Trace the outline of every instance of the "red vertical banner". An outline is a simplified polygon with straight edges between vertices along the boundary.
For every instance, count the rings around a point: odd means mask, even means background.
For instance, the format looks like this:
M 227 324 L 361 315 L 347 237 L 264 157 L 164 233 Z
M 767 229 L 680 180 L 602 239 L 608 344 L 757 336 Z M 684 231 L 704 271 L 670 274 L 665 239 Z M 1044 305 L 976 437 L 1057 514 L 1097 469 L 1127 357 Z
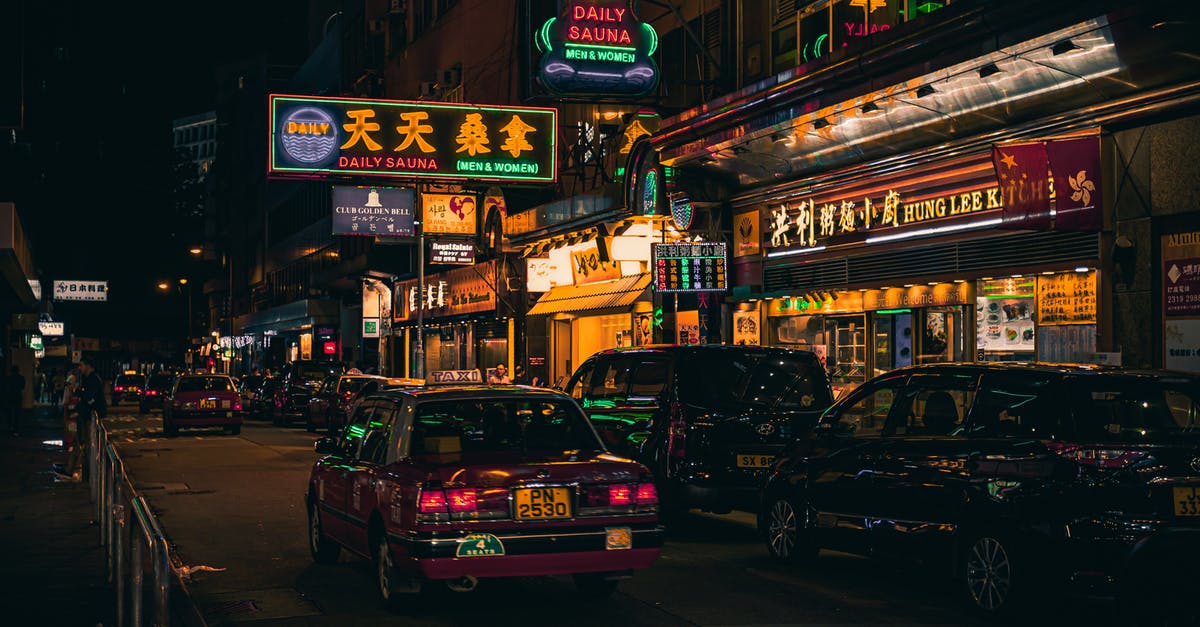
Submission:
M 1052 175 L 1055 195 L 1055 230 L 1098 231 L 1101 227 L 1101 212 L 1102 202 L 1099 176 L 1100 170 L 1100 143 L 1099 136 L 1084 137 L 1049 141 L 1045 147 Z
M 993 164 L 999 184 L 1003 205 L 1003 219 L 1002 228 L 1029 229 L 1048 229 L 1050 225 L 1050 200 L 1048 175 L 1049 169 L 1045 142 L 1035 142 L 1026 144 L 1013 144 L 993 147 Z

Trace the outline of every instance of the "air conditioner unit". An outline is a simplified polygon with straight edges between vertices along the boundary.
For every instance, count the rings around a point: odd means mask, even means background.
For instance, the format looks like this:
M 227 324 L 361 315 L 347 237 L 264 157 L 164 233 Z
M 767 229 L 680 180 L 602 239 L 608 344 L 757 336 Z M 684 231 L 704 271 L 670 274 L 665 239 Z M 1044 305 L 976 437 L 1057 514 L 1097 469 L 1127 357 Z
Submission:
M 435 95 L 437 90 L 437 83 L 433 81 L 425 81 L 420 84 L 420 97 L 431 97 Z

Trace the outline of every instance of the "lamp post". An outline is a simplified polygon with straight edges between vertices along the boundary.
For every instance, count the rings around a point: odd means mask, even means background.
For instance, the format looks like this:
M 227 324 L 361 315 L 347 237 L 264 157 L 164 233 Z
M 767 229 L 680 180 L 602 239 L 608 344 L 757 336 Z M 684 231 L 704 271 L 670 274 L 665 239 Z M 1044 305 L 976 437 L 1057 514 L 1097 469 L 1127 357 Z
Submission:
M 187 278 L 179 278 L 177 282 L 177 288 L 182 295 L 186 292 L 187 304 L 187 313 L 185 343 L 183 348 L 186 362 L 186 357 L 189 353 L 191 344 L 193 320 L 192 297 L 192 289 L 188 287 L 189 282 Z M 157 286 L 159 290 L 166 292 L 170 290 L 173 285 L 169 282 L 164 280 L 159 282 Z

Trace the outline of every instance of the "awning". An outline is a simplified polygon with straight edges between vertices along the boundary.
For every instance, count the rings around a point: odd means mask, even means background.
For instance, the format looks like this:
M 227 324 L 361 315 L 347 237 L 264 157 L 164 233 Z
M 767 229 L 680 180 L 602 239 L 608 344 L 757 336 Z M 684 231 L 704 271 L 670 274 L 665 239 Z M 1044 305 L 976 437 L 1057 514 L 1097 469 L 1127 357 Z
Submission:
M 651 276 L 648 272 L 635 275 L 630 275 L 614 281 L 578 286 L 573 285 L 553 287 L 540 298 L 526 315 L 544 315 L 565 312 L 575 312 L 632 306 L 649 288 Z
M 305 299 L 250 314 L 239 319 L 240 325 L 234 324 L 236 333 L 261 333 L 267 331 L 296 331 L 309 327 L 320 325 L 338 325 L 340 318 L 340 306 L 337 301 L 327 300 Z

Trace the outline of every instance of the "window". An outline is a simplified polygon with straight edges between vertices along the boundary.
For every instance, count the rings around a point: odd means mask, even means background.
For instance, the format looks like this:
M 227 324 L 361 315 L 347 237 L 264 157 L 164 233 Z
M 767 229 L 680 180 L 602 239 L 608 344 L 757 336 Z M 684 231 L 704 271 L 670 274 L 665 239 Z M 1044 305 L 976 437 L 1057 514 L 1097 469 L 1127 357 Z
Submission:
M 859 438 L 876 437 L 881 435 L 892 411 L 894 403 L 901 393 L 904 379 L 897 378 L 882 382 L 870 387 L 857 390 L 836 417 L 834 428 L 835 434 Z
M 1135 441 L 1196 428 L 1197 406 L 1200 402 L 1200 386 L 1193 380 L 1152 381 L 1142 377 L 1080 377 L 1071 397 L 1077 437 L 1089 441 Z
M 891 414 L 882 434 L 886 436 L 945 436 L 961 434 L 961 427 L 974 399 L 977 379 L 975 373 L 958 375 L 914 375 L 910 380 L 905 396 Z
M 367 383 L 379 381 L 373 377 L 340 377 L 336 392 L 340 394 L 352 395 L 356 394 L 363 390 Z
M 370 429 L 370 424 L 378 406 L 377 402 L 365 402 L 359 404 L 343 433 L 340 444 L 342 455 L 349 457 L 356 457 L 360 447 L 367 433 Z
M 667 388 L 669 376 L 669 362 L 665 359 L 656 359 L 654 360 L 644 360 L 637 364 L 631 381 L 629 395 L 641 397 L 660 397 Z
M 827 407 L 831 402 L 823 371 L 817 361 L 807 363 L 795 360 L 770 357 L 762 360 L 757 366 L 748 383 L 745 394 L 745 400 L 751 403 L 791 410 L 816 409 Z
M 591 380 L 591 388 L 585 398 L 593 400 L 624 398 L 627 393 L 628 384 L 631 372 L 631 360 L 624 357 L 613 358 L 599 362 Z
M 599 451 L 604 449 L 587 420 L 572 403 L 557 401 L 513 397 L 509 398 L 432 401 L 417 406 L 409 451 L 411 455 L 433 455 L 453 453 L 516 451 Z
M 590 392 L 591 386 L 591 376 L 594 370 L 595 362 L 589 361 L 582 366 L 567 385 L 565 391 L 577 400 L 584 398 Z
M 204 392 L 227 391 L 234 391 L 231 380 L 227 377 L 222 376 L 220 377 L 183 377 L 179 379 L 176 388 L 176 393 L 183 392 Z
M 387 445 L 396 411 L 395 405 L 390 402 L 384 402 L 376 405 L 376 410 L 366 424 L 367 428 L 363 438 L 361 449 L 358 457 L 361 461 L 378 464 L 385 463 Z
M 1054 437 L 1060 430 L 1057 412 L 1052 402 L 1051 381 L 1046 377 L 1005 374 L 989 374 L 984 377 L 985 384 L 971 418 L 970 433 L 985 436 L 1013 436 Z
M 757 364 L 759 356 L 735 351 L 711 350 L 701 350 L 686 355 L 680 362 L 681 374 L 679 378 L 680 397 L 684 402 L 710 407 L 717 407 L 742 403 L 751 375 Z

